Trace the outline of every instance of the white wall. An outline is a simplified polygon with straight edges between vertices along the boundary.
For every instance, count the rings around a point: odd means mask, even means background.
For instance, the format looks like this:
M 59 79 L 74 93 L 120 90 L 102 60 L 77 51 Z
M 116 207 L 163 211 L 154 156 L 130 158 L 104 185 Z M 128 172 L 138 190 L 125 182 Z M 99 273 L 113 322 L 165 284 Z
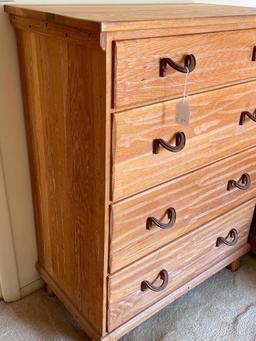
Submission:
M 38 281 L 39 276 L 35 269 L 35 264 L 37 259 L 37 255 L 30 184 L 27 153 L 24 127 L 22 103 L 15 38 L 14 31 L 9 23 L 7 14 L 4 13 L 0 4 L 0 42 L 1 50 L 0 73 L 0 152 L 2 163 L 3 177 L 0 181 L 0 192 L 2 187 L 6 202 L 4 204 L 0 202 L 0 214 L 7 219 L 0 219 L 0 233 L 2 245 L 9 245 L 5 243 L 12 243 L 9 247 L 7 253 L 3 253 L 5 249 L 0 247 L 0 281 L 4 298 L 7 300 L 17 299 L 20 295 L 28 293 L 40 285 Z M 109 0 L 97 0 L 93 1 L 79 0 L 75 1 L 67 0 L 45 0 L 40 1 L 30 0 L 24 1 L 20 0 L 16 0 L 15 3 L 59 3 L 116 3 L 157 2 L 157 0 L 139 1 L 141 0 L 121 0 L 117 1 Z M 161 3 L 168 2 L 202 2 L 241 5 L 241 1 L 237 0 L 208 0 L 196 1 L 190 0 L 179 1 L 161 0 Z M 256 6 L 256 0 L 244 0 L 242 5 Z M 1 265 L 1 257 L 7 259 L 2 259 L 3 263 L 8 261 L 8 265 L 3 271 Z M 14 293 L 16 287 L 23 289 L 20 292 Z M 4 289 L 13 287 L 8 294 Z M 14 275 L 15 269 L 17 270 L 17 276 Z M 9 287 L 10 277 L 12 279 Z M 3 273 L 9 270 L 9 273 Z
M 217 4 L 230 5 L 239 6 L 252 7 L 256 7 L 256 0 L 221 0 L 197 0 L 192 2 L 202 3 Z

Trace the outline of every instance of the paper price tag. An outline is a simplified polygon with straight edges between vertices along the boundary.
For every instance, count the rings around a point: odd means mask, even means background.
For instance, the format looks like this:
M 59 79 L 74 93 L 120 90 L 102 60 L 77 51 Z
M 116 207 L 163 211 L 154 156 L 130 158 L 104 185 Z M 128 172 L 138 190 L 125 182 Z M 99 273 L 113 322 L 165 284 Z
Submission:
M 189 103 L 185 100 L 183 99 L 177 103 L 176 108 L 176 123 L 178 124 L 185 125 L 189 125 L 191 111 Z

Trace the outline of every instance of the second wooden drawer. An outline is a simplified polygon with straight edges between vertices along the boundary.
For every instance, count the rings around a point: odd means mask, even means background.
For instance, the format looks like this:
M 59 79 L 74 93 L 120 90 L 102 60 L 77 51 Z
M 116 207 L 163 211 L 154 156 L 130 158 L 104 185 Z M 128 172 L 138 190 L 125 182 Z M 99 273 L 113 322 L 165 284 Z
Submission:
M 256 83 L 253 82 L 193 96 L 189 100 L 192 110 L 191 118 L 189 126 L 178 125 L 175 121 L 175 110 L 176 104 L 179 100 L 171 101 L 132 110 L 114 115 L 113 123 L 112 154 L 112 198 L 116 200 L 122 198 L 176 177 L 240 151 L 245 148 L 256 144 L 256 123 L 247 116 L 243 125 L 239 124 L 242 112 L 247 111 L 253 113 L 256 108 Z M 178 152 L 171 152 L 160 146 L 158 154 L 153 154 L 153 141 L 160 138 L 175 146 L 175 135 L 182 131 L 186 140 L 185 148 Z
M 206 167 L 135 196 L 112 205 L 111 210 L 110 271 L 114 272 L 186 233 L 194 229 L 198 226 L 242 203 L 254 197 L 256 188 L 256 148 L 252 148 L 241 153 Z M 236 184 L 239 188 L 232 185 L 228 191 L 228 184 L 231 179 L 238 182 L 242 175 L 244 184 Z M 164 226 L 169 220 L 169 226 Z M 152 217 L 156 219 L 154 223 Z M 157 226 L 157 220 L 160 226 Z

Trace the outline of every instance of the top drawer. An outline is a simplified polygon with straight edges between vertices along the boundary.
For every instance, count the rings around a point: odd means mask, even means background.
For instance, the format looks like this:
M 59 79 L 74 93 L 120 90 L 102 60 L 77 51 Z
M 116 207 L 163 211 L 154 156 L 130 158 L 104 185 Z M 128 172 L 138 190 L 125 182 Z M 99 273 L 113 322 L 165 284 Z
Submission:
M 170 58 L 175 62 L 184 66 L 184 59 L 186 55 L 193 54 L 196 59 L 196 67 L 190 74 L 188 78 L 188 87 L 189 93 L 234 83 L 243 80 L 252 79 L 256 77 L 256 61 L 253 61 L 253 51 L 256 44 L 256 30 L 246 30 L 242 31 L 236 31 L 202 34 L 156 38 L 118 41 L 114 42 L 114 73 L 112 106 L 115 108 L 128 107 L 160 100 L 181 96 L 183 92 L 185 78 L 184 74 L 168 66 L 165 78 L 160 76 L 160 58 Z

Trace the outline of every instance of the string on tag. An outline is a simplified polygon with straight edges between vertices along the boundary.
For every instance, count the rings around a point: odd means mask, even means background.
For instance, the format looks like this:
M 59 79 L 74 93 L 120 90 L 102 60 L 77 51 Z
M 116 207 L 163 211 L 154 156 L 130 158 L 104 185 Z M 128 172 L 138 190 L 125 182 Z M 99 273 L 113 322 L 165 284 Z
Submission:
M 188 97 L 187 91 L 188 77 L 189 73 L 189 69 L 187 66 L 186 69 L 185 80 L 184 85 L 183 98 L 183 102 L 185 102 L 187 97 Z
M 176 123 L 182 125 L 188 125 L 190 120 L 191 109 L 188 100 L 188 95 L 187 91 L 188 83 L 188 77 L 189 71 L 188 67 L 186 67 L 185 80 L 184 85 L 183 96 L 181 100 L 176 104 Z

